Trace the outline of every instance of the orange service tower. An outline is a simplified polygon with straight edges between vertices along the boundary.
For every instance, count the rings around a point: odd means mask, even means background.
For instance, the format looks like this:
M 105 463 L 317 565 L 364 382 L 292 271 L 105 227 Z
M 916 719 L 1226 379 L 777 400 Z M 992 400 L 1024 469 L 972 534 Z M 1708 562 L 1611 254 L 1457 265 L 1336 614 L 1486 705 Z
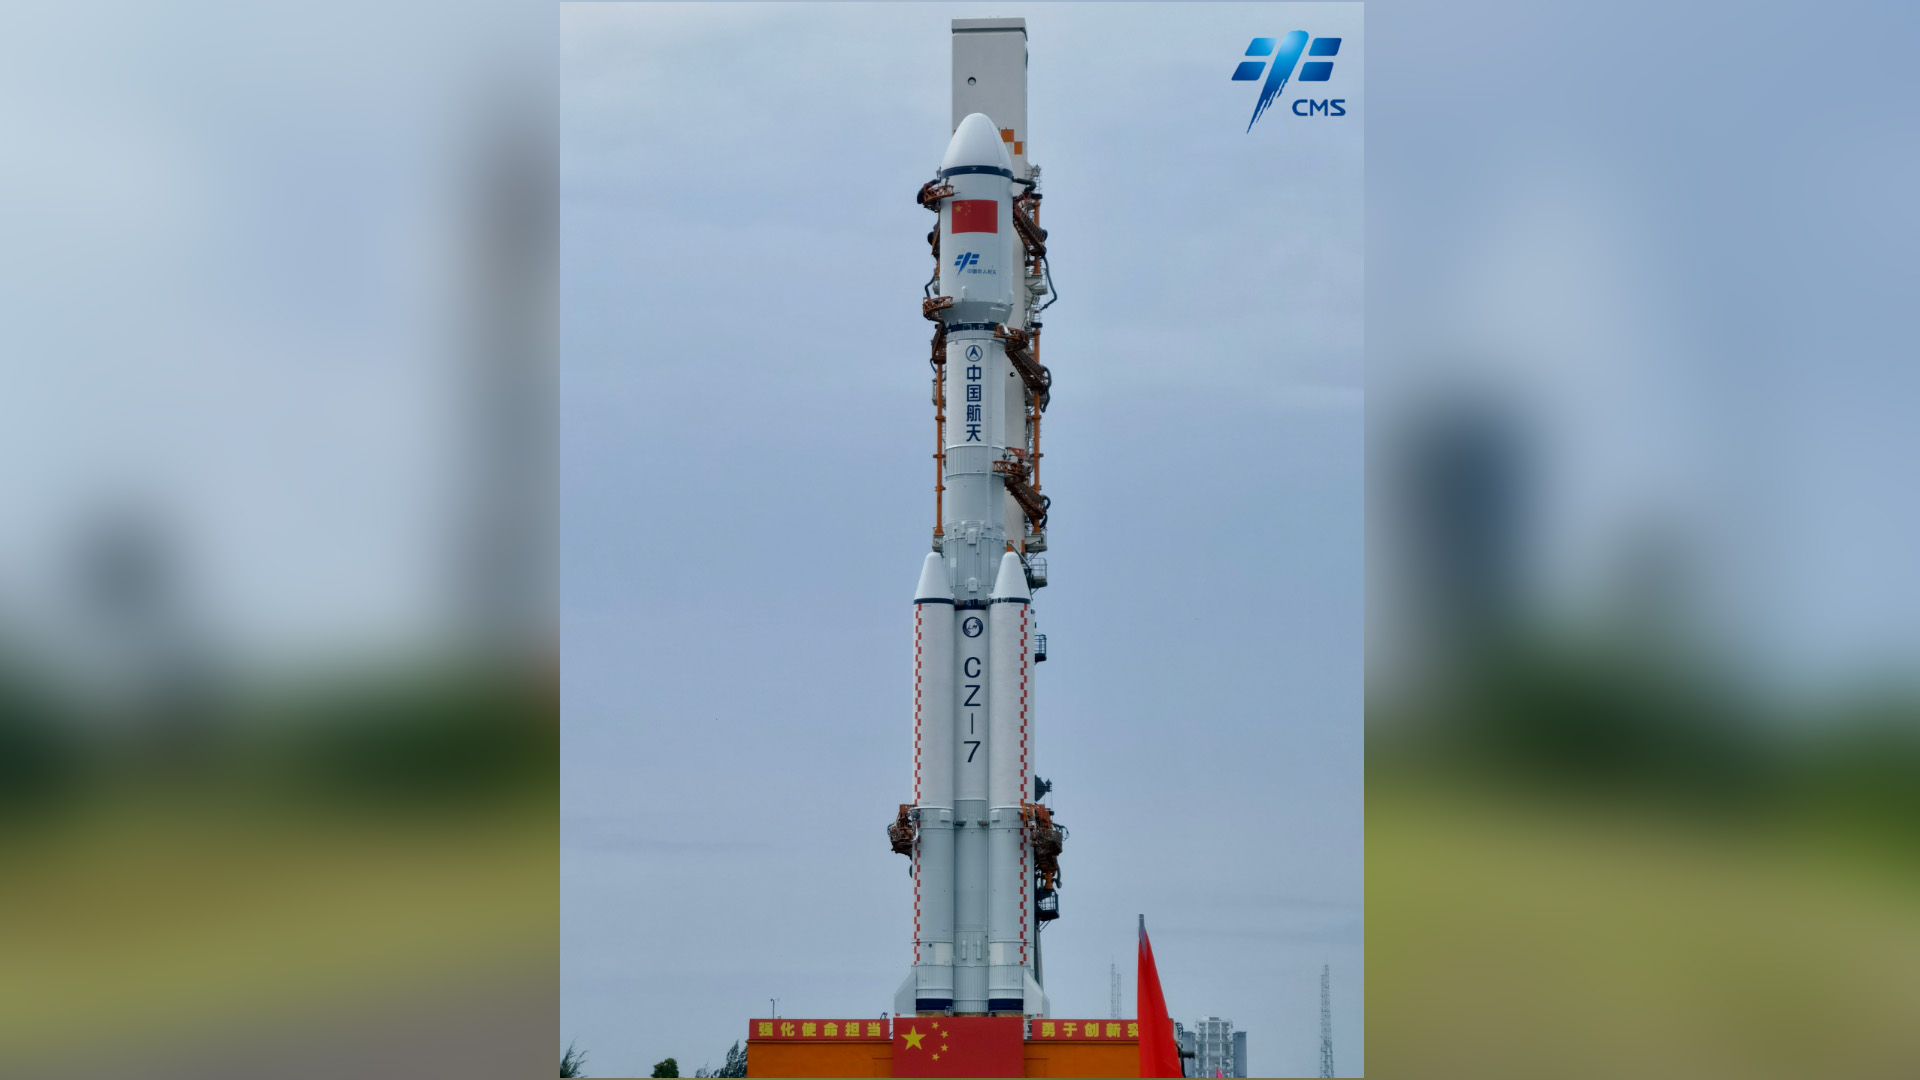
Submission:
M 1030 163 L 1026 102 L 1027 41 L 1024 18 L 953 20 L 952 141 L 938 175 L 919 190 L 918 202 L 941 217 L 929 237 L 936 268 L 921 313 L 935 325 L 931 348 L 936 436 L 935 525 L 915 601 L 914 803 L 903 804 L 888 831 L 893 850 L 914 859 L 914 962 L 894 999 L 892 1019 L 750 1019 L 747 1074 L 754 1077 L 1131 1077 L 1139 1075 L 1138 1021 L 1055 1018 L 1041 983 L 1040 929 L 1057 916 L 1058 856 L 1065 833 L 1040 801 L 1048 785 L 1032 776 L 1032 672 L 1045 657 L 1045 637 L 1029 633 L 1031 592 L 1046 585 L 1047 497 L 1040 494 L 1040 419 L 1050 400 L 1051 372 L 1039 362 L 1040 311 L 1052 303 L 1044 230 L 1039 227 L 1039 168 Z

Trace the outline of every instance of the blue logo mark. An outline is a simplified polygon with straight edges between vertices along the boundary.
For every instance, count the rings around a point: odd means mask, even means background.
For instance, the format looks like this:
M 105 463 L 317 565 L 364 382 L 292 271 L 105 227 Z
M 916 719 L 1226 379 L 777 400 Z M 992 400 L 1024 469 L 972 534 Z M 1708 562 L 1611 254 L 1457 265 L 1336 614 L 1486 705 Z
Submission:
M 955 267 L 959 270 L 964 271 L 978 261 L 979 257 L 977 253 L 969 252 L 960 255 L 954 262 Z
M 1279 39 L 1263 37 L 1253 38 L 1244 55 L 1251 57 L 1271 57 L 1271 60 L 1247 60 L 1240 63 L 1231 77 L 1234 82 L 1259 80 L 1264 70 L 1266 76 L 1257 104 L 1248 125 L 1248 132 L 1283 90 L 1304 50 L 1309 57 L 1332 57 L 1338 54 L 1342 39 L 1337 37 L 1314 38 L 1309 46 L 1309 34 L 1296 30 Z M 1327 82 L 1331 76 L 1333 62 L 1329 60 L 1312 60 L 1299 66 L 1299 82 Z

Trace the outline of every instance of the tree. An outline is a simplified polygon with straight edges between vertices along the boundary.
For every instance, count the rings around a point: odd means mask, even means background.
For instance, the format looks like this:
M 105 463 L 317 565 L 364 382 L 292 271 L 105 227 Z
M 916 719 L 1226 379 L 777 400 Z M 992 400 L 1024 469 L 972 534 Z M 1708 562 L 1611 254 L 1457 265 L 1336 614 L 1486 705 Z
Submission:
M 563 1078 L 584 1077 L 584 1065 L 587 1055 L 583 1052 L 578 1052 L 571 1042 L 560 1062 L 559 1076 Z
M 678 1064 L 674 1058 L 670 1057 L 655 1065 L 651 1076 L 657 1078 L 679 1078 Z
M 727 1053 L 723 1066 L 718 1071 L 710 1071 L 704 1067 L 696 1070 L 695 1078 L 746 1078 L 746 1052 L 737 1039 Z

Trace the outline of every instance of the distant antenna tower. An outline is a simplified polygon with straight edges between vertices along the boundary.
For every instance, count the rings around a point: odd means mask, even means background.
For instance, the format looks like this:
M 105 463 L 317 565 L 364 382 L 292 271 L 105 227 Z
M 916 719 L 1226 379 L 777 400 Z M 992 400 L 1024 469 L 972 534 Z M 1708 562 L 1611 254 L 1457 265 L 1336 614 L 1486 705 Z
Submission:
M 1121 978 L 1117 969 L 1117 964 L 1110 963 L 1110 1019 L 1122 1019 L 1122 987 Z
M 1320 983 L 1321 995 L 1321 1049 L 1320 1076 L 1324 1078 L 1336 1077 L 1333 1052 L 1330 1004 L 1330 966 L 1324 964 Z

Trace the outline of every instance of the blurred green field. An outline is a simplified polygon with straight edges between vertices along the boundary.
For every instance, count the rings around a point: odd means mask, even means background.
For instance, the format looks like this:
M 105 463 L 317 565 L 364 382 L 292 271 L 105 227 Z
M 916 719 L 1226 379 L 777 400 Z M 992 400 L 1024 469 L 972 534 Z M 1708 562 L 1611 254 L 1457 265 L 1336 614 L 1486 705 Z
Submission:
M 280 1067 L 329 1045 L 358 1041 L 387 1056 L 410 1049 L 379 1026 L 389 1018 L 421 1026 L 478 995 L 550 997 L 558 943 L 557 738 L 551 682 L 513 670 L 489 675 L 466 669 L 381 672 L 224 697 L 203 727 L 135 728 L 109 738 L 58 712 L 13 709 L 0 716 L 10 746 L 35 748 L 37 768 L 0 809 L 0 1073 L 59 1066 L 113 1072 L 132 1062 L 155 1076 L 197 1072 L 203 1065 Z M 445 1030 L 414 1038 L 413 1050 L 443 1057 L 469 1035 Z M 143 731 L 167 731 L 169 742 L 135 738 Z M 363 1059 L 340 1058 L 340 1068 L 361 1072 Z
M 1920 872 L 1883 846 L 1855 843 L 1856 833 L 1811 825 L 1681 814 L 1655 803 L 1547 794 L 1440 769 L 1370 768 L 1367 798 L 1369 1060 L 1380 1077 L 1789 1076 L 1909 1077 L 1920 1075 Z
M 550 961 L 557 944 L 556 819 L 550 807 L 533 805 L 433 819 L 232 818 L 195 806 L 124 802 L 94 809 L 9 854 L 6 888 L 0 890 L 0 955 L 6 958 L 0 986 L 0 1061 L 24 1063 L 123 1045 L 189 1044 L 387 998 L 400 1000 Z

